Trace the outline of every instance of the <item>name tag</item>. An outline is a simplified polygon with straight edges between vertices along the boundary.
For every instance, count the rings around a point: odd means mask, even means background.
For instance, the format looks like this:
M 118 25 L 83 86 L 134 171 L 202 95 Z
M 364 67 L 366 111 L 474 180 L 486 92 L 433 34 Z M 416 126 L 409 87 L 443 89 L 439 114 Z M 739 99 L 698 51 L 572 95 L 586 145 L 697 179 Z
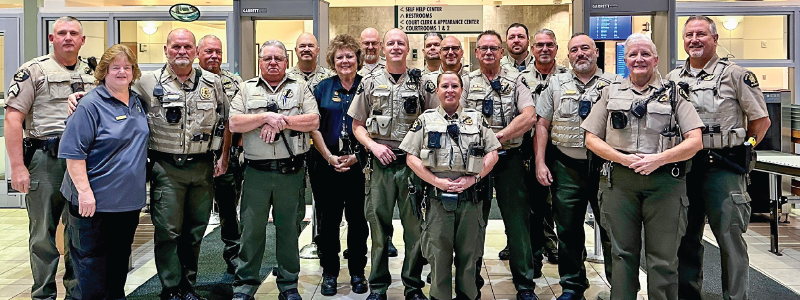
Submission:
M 120 115 L 122 116 L 117 116 L 115 119 L 118 121 L 122 120 L 127 119 L 127 116 L 125 115 Z
M 379 85 L 378 88 L 381 89 L 386 89 L 389 87 L 386 85 Z
M 332 96 L 332 101 L 335 102 L 341 102 L 341 99 L 338 97 L 334 96 L 333 98 Z
M 573 95 L 577 94 L 577 91 L 573 90 L 567 90 L 565 93 L 568 95 Z

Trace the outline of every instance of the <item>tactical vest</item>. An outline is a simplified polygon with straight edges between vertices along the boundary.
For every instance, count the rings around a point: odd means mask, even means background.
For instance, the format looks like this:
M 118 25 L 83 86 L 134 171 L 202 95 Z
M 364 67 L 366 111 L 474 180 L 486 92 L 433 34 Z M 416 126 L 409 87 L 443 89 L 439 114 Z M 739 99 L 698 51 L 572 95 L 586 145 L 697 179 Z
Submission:
M 292 75 L 296 78 L 301 78 L 306 81 L 311 91 L 314 91 L 319 83 L 323 80 L 336 75 L 335 73 L 330 70 L 323 67 L 317 66 L 315 71 L 308 75 L 307 75 L 296 66 L 286 73 Z
M 458 121 L 452 120 L 459 128 L 458 142 L 448 135 L 447 126 L 452 122 L 447 120 L 435 109 L 426 110 L 420 117 L 424 122 L 422 146 L 420 154 L 420 158 L 425 166 L 434 173 L 448 172 L 466 174 L 478 174 L 482 170 L 468 170 L 467 165 L 470 145 L 484 145 L 481 130 L 481 124 L 482 116 L 480 112 L 472 109 L 463 108 Z M 439 145 L 439 148 L 431 148 L 430 145 Z M 430 140 L 438 137 L 438 143 Z M 482 162 L 479 167 L 482 169 Z
M 494 110 L 492 115 L 483 115 L 489 124 L 489 127 L 496 133 L 503 129 L 520 113 L 517 109 L 517 104 L 514 98 L 516 81 L 519 72 L 511 70 L 507 70 L 503 76 L 499 76 L 501 87 L 499 93 L 494 91 L 490 85 L 485 82 L 484 77 L 480 70 L 475 70 L 469 74 L 469 83 L 468 92 L 465 108 L 470 108 L 483 113 L 483 106 L 488 104 L 490 99 Z M 521 145 L 523 137 L 521 135 L 503 143 L 503 149 L 508 149 L 517 147 Z
M 630 111 L 633 103 L 640 103 L 649 97 L 656 90 L 651 88 L 650 93 L 639 95 L 633 92 L 632 88 L 625 90 L 620 90 L 621 85 L 618 81 L 608 86 L 609 92 L 607 105 L 608 117 L 605 134 L 605 142 L 615 149 L 631 153 L 657 154 L 672 148 L 682 141 L 681 132 L 673 137 L 667 137 L 661 134 L 669 125 L 670 129 L 675 126 L 676 119 L 672 117 L 672 110 L 667 93 L 655 100 L 649 102 L 647 106 L 647 112 L 641 119 L 634 116 Z M 625 114 L 624 128 L 614 128 L 612 114 L 621 114 Z
M 581 148 L 585 147 L 585 131 L 580 126 L 583 119 L 579 114 L 581 100 L 588 101 L 589 109 L 599 100 L 601 89 L 607 86 L 615 79 L 616 75 L 612 74 L 606 73 L 595 79 L 593 84 L 581 90 L 573 78 L 573 73 L 569 73 L 557 74 L 551 77 L 549 83 L 553 92 L 553 116 L 551 122 L 551 142 L 553 145 L 573 148 Z
M 31 111 L 26 117 L 25 124 L 25 130 L 30 137 L 43 137 L 53 135 L 59 135 L 65 130 L 65 124 L 68 114 L 65 108 L 68 96 L 75 92 L 71 85 L 82 86 L 84 91 L 88 92 L 95 88 L 95 81 L 94 72 L 85 62 L 78 60 L 74 71 L 69 71 L 50 56 L 41 56 L 32 60 L 32 64 L 38 65 L 44 76 L 43 86 L 38 91 L 35 96 Z
M 302 102 L 303 90 L 306 82 L 287 75 L 287 79 L 280 90 L 273 94 L 265 87 L 258 86 L 260 78 L 256 77 L 245 82 L 245 89 L 241 92 L 246 93 L 247 104 L 245 104 L 246 114 L 256 114 L 270 112 L 270 106 L 277 106 L 277 113 L 287 116 L 294 116 L 303 114 Z M 245 157 L 252 160 L 281 159 L 306 153 L 310 148 L 310 133 L 294 131 L 289 129 L 282 130 L 283 136 L 276 135 L 275 141 L 267 143 L 259 137 L 263 125 L 242 134 Z
M 370 133 L 371 138 L 376 139 L 388 140 L 401 142 L 408 131 L 411 125 L 422 112 L 423 102 L 423 96 L 420 91 L 420 87 L 416 84 L 412 83 L 410 78 L 405 74 L 405 81 L 394 85 L 387 76 L 382 72 L 371 73 L 372 83 L 372 90 L 364 91 L 371 93 L 371 110 L 365 123 L 367 131 Z
M 197 87 L 193 90 L 183 90 L 178 82 L 171 79 L 162 72 L 153 72 L 156 84 L 154 88 L 158 90 L 159 82 L 163 90 L 163 95 L 160 99 L 156 97 L 151 101 L 148 113 L 148 124 L 150 128 L 150 137 L 149 148 L 156 151 L 172 154 L 201 154 L 215 149 L 211 149 L 214 131 L 221 114 L 225 117 L 226 108 L 220 108 L 220 112 L 217 111 L 217 97 L 215 85 L 216 75 L 210 72 L 204 72 L 198 68 L 193 71 L 201 73 L 200 78 L 192 77 L 192 81 L 197 79 Z M 180 119 L 174 123 L 168 122 L 167 113 L 173 114 L 177 111 L 180 115 Z M 186 85 L 195 86 L 187 80 Z
M 723 66 L 716 66 L 713 74 L 706 74 L 698 77 L 682 76 L 678 80 L 689 84 L 688 101 L 692 103 L 699 115 L 702 121 L 706 125 L 702 136 L 704 149 L 718 149 L 742 145 L 747 137 L 747 118 L 740 106 L 736 95 L 721 95 L 719 87 L 727 69 L 735 63 L 720 59 L 717 63 Z

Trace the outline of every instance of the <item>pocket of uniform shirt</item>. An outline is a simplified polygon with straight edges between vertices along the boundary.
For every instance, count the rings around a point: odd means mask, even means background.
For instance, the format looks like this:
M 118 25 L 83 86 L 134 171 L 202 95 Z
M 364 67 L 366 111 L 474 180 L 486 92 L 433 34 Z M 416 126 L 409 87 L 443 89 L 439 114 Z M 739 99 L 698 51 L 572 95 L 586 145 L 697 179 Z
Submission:
M 667 102 L 650 102 L 647 106 L 647 121 L 646 121 L 648 130 L 652 133 L 659 134 L 667 127 L 670 121 L 671 115 L 671 105 Z
M 71 86 L 71 75 L 67 73 L 58 73 L 54 74 L 47 75 L 47 83 L 49 90 L 49 95 L 56 99 L 66 99 L 69 95 L 73 93 Z
M 566 96 L 562 96 L 560 100 L 559 107 L 558 115 L 553 118 L 560 119 L 569 119 L 578 113 L 578 106 L 579 100 L 575 97 Z

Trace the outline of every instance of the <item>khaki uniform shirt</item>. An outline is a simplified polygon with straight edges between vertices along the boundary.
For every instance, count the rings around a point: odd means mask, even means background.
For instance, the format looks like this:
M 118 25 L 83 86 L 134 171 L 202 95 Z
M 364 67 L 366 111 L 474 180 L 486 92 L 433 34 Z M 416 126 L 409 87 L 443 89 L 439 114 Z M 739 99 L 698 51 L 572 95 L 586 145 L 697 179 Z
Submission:
M 423 163 L 438 177 L 455 179 L 461 176 L 476 173 L 467 171 L 467 163 L 470 144 L 475 143 L 479 145 L 483 145 L 486 153 L 493 151 L 502 146 L 482 116 L 480 112 L 470 109 L 463 109 L 459 106 L 454 115 L 448 115 L 440 105 L 435 109 L 431 109 L 422 114 L 405 137 L 399 148 L 406 152 L 422 159 L 422 152 L 425 152 Z M 457 124 L 459 128 L 459 135 L 457 140 L 448 135 L 446 127 L 450 124 Z M 439 149 L 433 149 L 428 147 L 433 136 L 439 136 Z
M 240 85 L 243 81 L 241 77 L 229 71 L 225 70 L 221 70 L 220 74 L 219 74 L 225 94 L 227 95 L 229 101 L 232 100 L 235 95 L 239 93 Z
M 551 140 L 564 154 L 576 159 L 587 159 L 587 154 L 585 146 L 584 133 L 580 128 L 582 119 L 578 116 L 579 104 L 580 100 L 585 99 L 594 103 L 598 101 L 601 90 L 616 81 L 620 81 L 624 79 L 615 74 L 605 73 L 598 67 L 593 76 L 585 85 L 572 70 L 560 75 L 552 76 L 543 84 L 547 87 L 539 95 L 536 106 L 537 115 L 551 122 L 550 134 Z M 556 105 L 555 101 L 559 101 L 558 106 L 559 111 L 557 115 L 554 110 Z
M 657 154 L 676 146 L 681 139 L 663 137 L 661 133 L 666 127 L 674 127 L 675 119 L 680 128 L 681 137 L 689 131 L 704 126 L 698 115 L 690 103 L 676 93 L 676 109 L 675 118 L 672 118 L 672 108 L 667 94 L 649 102 L 647 106 L 647 114 L 640 119 L 636 118 L 630 111 L 632 104 L 642 102 L 663 85 L 654 74 L 647 86 L 641 91 L 637 90 L 629 79 L 615 82 L 602 90 L 600 99 L 593 107 L 591 112 L 581 125 L 583 129 L 594 134 L 603 140 L 614 149 L 628 153 Z M 623 129 L 614 129 L 611 120 L 611 113 L 621 113 L 627 121 Z
M 439 70 L 425 74 L 422 78 L 423 98 L 430 103 L 434 103 L 438 106 L 440 102 L 436 93 L 436 89 L 438 84 L 438 76 L 444 72 L 440 66 Z M 462 82 L 466 81 L 469 73 L 469 69 L 468 65 L 462 64 L 457 74 L 462 78 Z
M 10 82 L 5 101 L 5 106 L 14 108 L 26 115 L 23 126 L 24 137 L 41 138 L 60 135 L 64 130 L 68 113 L 65 108 L 68 96 L 75 92 L 72 88 L 73 84 L 83 87 L 84 91 L 89 92 L 95 87 L 95 80 L 94 73 L 87 64 L 79 59 L 73 71 L 63 66 L 51 54 L 32 59 L 21 66 Z
M 385 58 L 381 56 L 375 64 L 368 64 L 365 62 L 361 69 L 357 73 L 363 77 L 364 77 L 383 68 L 385 68 L 386 64 L 386 60 Z
M 438 98 L 424 97 L 422 92 L 423 88 L 412 82 L 408 75 L 408 68 L 396 82 L 391 74 L 384 68 L 365 77 L 362 81 L 355 97 L 348 111 L 348 115 L 355 119 L 366 123 L 367 130 L 376 142 L 387 145 L 393 148 L 397 148 L 411 125 L 424 110 L 434 108 L 439 105 Z M 416 97 L 418 106 L 415 113 L 408 114 L 404 107 L 405 100 Z
M 150 135 L 149 148 L 160 152 L 172 154 L 195 154 L 204 153 L 210 150 L 210 146 L 214 130 L 220 117 L 227 118 L 229 106 L 228 99 L 219 76 L 211 72 L 193 68 L 185 82 L 180 83 L 179 79 L 168 65 L 161 69 L 144 72 L 139 80 L 134 83 L 132 90 L 140 95 L 144 105 L 148 107 L 148 123 L 150 127 Z M 169 110 L 178 108 L 182 117 L 177 123 L 168 123 L 166 116 Z M 163 96 L 159 98 L 152 94 L 160 81 L 163 92 Z M 197 72 L 201 72 L 199 77 Z
M 501 68 L 496 78 L 500 80 L 501 86 L 499 93 L 492 89 L 490 80 L 486 76 L 482 74 L 480 69 L 470 72 L 466 80 L 464 80 L 464 89 L 462 93 L 461 106 L 467 108 L 471 108 L 481 112 L 484 105 L 488 100 L 492 100 L 493 104 L 493 113 L 491 117 L 487 117 L 488 125 L 496 133 L 503 129 L 526 108 L 535 106 L 533 101 L 532 94 L 523 77 L 516 71 Z M 509 149 L 519 147 L 522 142 L 522 136 L 519 136 L 503 143 L 503 149 Z
M 542 90 L 547 87 L 547 83 L 549 78 L 556 74 L 561 74 L 569 72 L 566 67 L 555 64 L 548 74 L 544 74 L 540 72 L 535 66 L 535 62 L 531 64 L 530 68 L 527 68 L 520 73 L 526 80 L 526 82 L 531 90 L 534 94 L 534 101 L 538 97 L 537 90 L 541 93 Z M 542 85 L 540 89 L 538 86 Z M 538 108 L 538 102 L 537 105 Z
M 741 145 L 746 137 L 747 121 L 768 117 L 768 111 L 756 75 L 744 68 L 732 62 L 722 59 L 715 55 L 696 76 L 692 75 L 688 59 L 683 66 L 669 73 L 666 78 L 678 82 L 686 82 L 689 86 L 689 90 L 679 90 L 694 106 L 705 124 L 720 124 L 722 134 L 704 133 L 703 138 L 704 148 L 722 148 L 732 146 Z
M 296 66 L 294 66 L 285 73 L 289 75 L 292 75 L 296 78 L 302 79 L 308 83 L 309 87 L 313 93 L 314 90 L 319 83 L 319 82 L 337 74 L 334 71 L 320 66 L 316 66 L 316 68 L 311 74 L 307 74 L 301 70 Z
M 515 59 L 509 55 L 502 57 L 500 63 L 502 68 L 503 68 L 520 72 L 519 66 L 526 66 L 526 70 L 534 67 L 535 59 L 532 54 L 528 50 L 528 55 L 521 64 L 517 64 Z
M 279 84 L 275 87 L 270 86 L 262 77 L 253 78 L 244 82 L 240 85 L 240 93 L 231 101 L 231 115 L 254 114 L 269 112 L 268 107 L 276 104 L 278 113 L 288 116 L 311 114 L 319 115 L 317 103 L 313 93 L 306 82 L 301 79 L 287 74 Z M 283 136 L 278 137 L 271 143 L 267 143 L 259 137 L 263 125 L 243 134 L 243 144 L 245 158 L 255 160 L 282 159 L 305 153 L 310 149 L 310 137 L 308 132 L 301 133 L 286 129 L 282 130 Z M 286 143 L 281 139 L 286 138 Z

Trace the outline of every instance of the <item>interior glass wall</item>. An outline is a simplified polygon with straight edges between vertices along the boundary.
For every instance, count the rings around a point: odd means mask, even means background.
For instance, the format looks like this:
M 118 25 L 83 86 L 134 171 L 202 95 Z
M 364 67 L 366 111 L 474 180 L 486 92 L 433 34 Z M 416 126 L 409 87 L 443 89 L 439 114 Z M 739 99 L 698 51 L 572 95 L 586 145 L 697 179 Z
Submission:
M 226 25 L 225 21 L 197 21 L 189 23 L 174 21 L 119 21 L 119 31 L 120 43 L 129 47 L 137 54 L 137 59 L 140 64 L 162 64 L 166 62 L 164 51 L 167 36 L 170 31 L 176 28 L 185 28 L 193 32 L 198 40 L 208 34 L 212 34 L 218 37 L 222 42 L 223 54 L 222 59 L 222 63 L 227 63 L 227 40 Z
M 83 32 L 86 37 L 85 43 L 79 52 L 79 56 L 83 58 L 93 56 L 99 59 L 105 51 L 107 43 L 108 32 L 107 31 L 106 21 L 83 21 L 82 19 Z M 50 35 L 53 31 L 53 26 L 54 20 L 52 20 L 47 22 L 46 32 Z M 48 46 L 47 53 L 52 53 L 53 49 L 46 34 L 43 37 L 45 42 Z
M 726 15 L 724 16 L 708 16 L 715 21 L 719 37 L 718 41 L 717 54 L 721 57 L 729 56 L 734 59 L 760 60 L 767 59 L 788 59 L 788 47 L 789 43 L 788 32 L 788 15 L 746 16 Z M 688 18 L 687 16 L 678 17 L 678 60 L 685 60 L 687 55 L 683 48 L 683 34 L 684 24 Z

